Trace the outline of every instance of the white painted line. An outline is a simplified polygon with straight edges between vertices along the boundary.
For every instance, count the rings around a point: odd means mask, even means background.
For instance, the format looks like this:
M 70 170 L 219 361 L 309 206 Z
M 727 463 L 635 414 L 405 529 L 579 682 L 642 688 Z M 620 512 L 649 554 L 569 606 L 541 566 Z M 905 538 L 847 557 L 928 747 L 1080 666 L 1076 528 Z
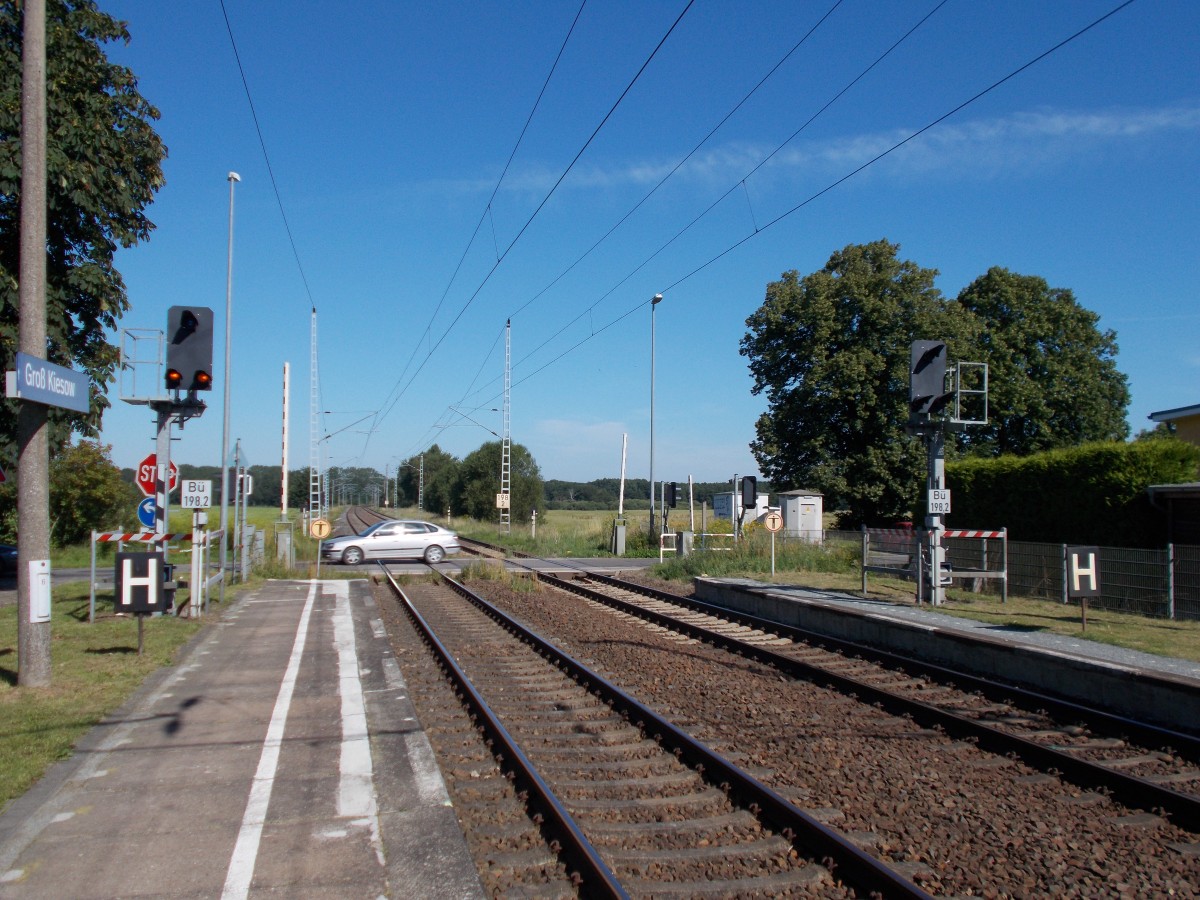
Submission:
M 344 582 L 333 582 L 336 604 L 333 616 L 335 647 L 338 659 L 342 722 L 338 815 L 359 820 L 370 829 L 372 844 L 380 864 L 384 865 L 377 812 L 377 802 L 373 779 L 373 767 L 363 690 L 359 671 L 354 625 L 349 600 L 349 585 Z
M 403 689 L 407 687 L 395 657 L 385 657 L 382 661 L 382 665 L 385 681 L 388 685 L 390 689 Z
M 426 734 L 422 731 L 405 735 L 405 739 L 408 759 L 414 775 L 414 780 L 420 801 L 425 804 L 450 805 L 450 799 L 431 745 Z
M 292 651 L 276 701 L 238 836 L 228 869 L 222 896 L 226 900 L 247 897 L 255 866 L 258 849 L 273 786 L 286 722 L 306 640 L 309 621 L 317 592 L 317 582 L 310 582 L 308 597 L 300 618 Z

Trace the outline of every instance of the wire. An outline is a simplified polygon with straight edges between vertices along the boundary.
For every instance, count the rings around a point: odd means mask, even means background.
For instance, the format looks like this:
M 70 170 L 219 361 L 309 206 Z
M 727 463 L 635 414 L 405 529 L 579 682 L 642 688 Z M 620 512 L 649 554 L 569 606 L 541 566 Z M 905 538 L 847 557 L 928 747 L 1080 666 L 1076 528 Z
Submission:
M 451 332 L 513 248 L 617 109 L 695 2 L 695 0 L 688 0 L 686 5 L 605 115 L 512 240 L 504 250 L 436 343 L 430 349 L 420 364 L 381 415 L 380 424 L 389 414 L 436 351 Z
M 805 207 L 815 200 L 843 184 L 919 136 L 930 130 L 1093 29 L 1136 1 L 1127 0 L 978 92 L 948 111 L 912 133 L 765 224 L 760 228 L 735 242 L 708 260 L 677 279 L 663 289 L 662 294 L 675 288 L 733 251 Z M 522 384 L 650 303 L 649 299 L 638 303 L 609 323 L 576 343 L 528 374 L 516 381 L 513 386 Z M 713 207 L 712 206 L 653 253 L 619 283 L 624 282 L 690 228 Z M 553 336 L 520 361 L 524 362 L 553 339 Z M 580 318 L 582 314 L 557 333 L 555 337 Z M 615 288 L 603 295 L 609 296 Z M 729 191 L 736 190 L 736 184 Z
M 431 334 L 433 324 L 470 251 L 484 223 L 488 218 L 495 199 L 538 109 L 553 76 L 580 19 L 587 1 L 582 1 L 538 94 L 498 179 L 461 256 L 422 334 L 423 338 Z M 392 394 L 403 380 L 408 370 L 420 349 L 419 338 L 394 387 L 380 406 L 381 409 L 389 404 Z
M 708 142 L 754 95 L 845 1 L 837 0 L 819 19 L 770 69 L 710 130 L 689 152 L 685 155 L 631 208 L 610 228 L 581 255 L 543 288 L 510 315 L 509 319 L 514 318 L 547 292 L 596 250 L 636 212 Z
M 945 5 L 948 0 L 941 0 L 936 5 L 843 87 L 789 136 L 732 185 L 705 209 L 611 287 L 588 307 L 544 340 L 518 361 L 518 366 L 526 362 L 584 317 L 591 314 L 599 305 L 611 296 L 635 275 L 703 219 L 736 190 L 740 187 L 745 187 L 746 181 L 837 102 L 856 84 L 879 65 Z M 785 55 L 734 109 L 739 108 L 782 64 L 828 17 L 840 3 L 833 6 L 804 37 Z M 731 115 L 732 111 L 705 138 L 654 189 L 659 187 L 692 155 L 700 148 Z M 650 195 L 646 195 L 618 224 L 624 222 Z M 755 224 L 755 234 L 764 230 Z M 533 298 L 540 297 L 549 286 Z M 534 301 L 530 300 L 521 309 Z M 599 241 L 588 252 L 598 246 Z
M 219 1 L 235 58 L 262 151 L 269 176 L 292 251 L 311 309 L 315 310 L 316 305 L 312 295 L 287 217 L 272 167 L 262 131 L 257 115 L 230 21 L 225 6 L 224 0 Z

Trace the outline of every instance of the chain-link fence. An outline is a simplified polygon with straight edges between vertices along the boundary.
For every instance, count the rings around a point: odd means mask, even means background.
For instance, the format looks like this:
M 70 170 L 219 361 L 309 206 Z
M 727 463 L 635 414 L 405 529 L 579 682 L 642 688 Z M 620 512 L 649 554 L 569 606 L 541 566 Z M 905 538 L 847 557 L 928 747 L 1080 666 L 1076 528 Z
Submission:
M 1090 607 L 1130 612 L 1152 617 L 1200 620 L 1200 546 L 1170 545 L 1161 550 L 1099 547 L 1101 597 L 1088 599 Z M 1066 602 L 1066 545 L 1015 541 L 1009 540 L 1007 550 L 1008 594 Z M 1005 567 L 1001 540 L 946 538 L 947 560 L 954 569 L 999 571 Z M 896 554 L 906 552 L 913 539 L 895 532 L 896 547 L 878 547 Z M 859 532 L 826 532 L 826 540 L 862 542 Z M 966 585 L 985 593 L 999 593 L 999 585 L 981 580 Z M 872 537 L 872 552 L 880 539 Z

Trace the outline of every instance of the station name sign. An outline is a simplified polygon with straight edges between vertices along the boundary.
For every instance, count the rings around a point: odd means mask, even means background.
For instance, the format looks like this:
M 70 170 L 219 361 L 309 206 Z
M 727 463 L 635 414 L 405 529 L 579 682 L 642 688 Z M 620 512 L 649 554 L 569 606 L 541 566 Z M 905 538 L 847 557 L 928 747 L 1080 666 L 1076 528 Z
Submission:
M 90 402 L 88 377 L 84 374 L 18 351 L 16 355 L 16 369 L 7 373 L 6 386 L 6 397 L 23 399 L 85 413 L 89 411 Z

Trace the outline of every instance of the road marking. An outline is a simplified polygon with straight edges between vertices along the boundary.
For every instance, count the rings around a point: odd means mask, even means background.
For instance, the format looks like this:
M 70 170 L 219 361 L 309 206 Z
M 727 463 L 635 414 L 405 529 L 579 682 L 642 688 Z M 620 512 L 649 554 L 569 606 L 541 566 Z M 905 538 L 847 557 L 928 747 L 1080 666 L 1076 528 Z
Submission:
M 306 640 L 309 621 L 316 596 L 318 582 L 311 581 L 308 596 L 300 618 L 293 647 L 277 698 L 244 814 L 242 823 L 229 866 L 222 896 L 226 900 L 247 897 L 254 870 L 266 814 L 273 788 L 285 726 Z
M 338 816 L 356 819 L 369 828 L 373 847 L 380 864 L 384 865 L 377 812 L 377 802 L 373 779 L 373 767 L 363 690 L 359 670 L 354 625 L 349 600 L 349 585 L 345 582 L 334 582 L 326 584 L 326 591 L 332 589 L 337 599 L 333 616 L 335 647 L 338 657 L 342 723 Z

